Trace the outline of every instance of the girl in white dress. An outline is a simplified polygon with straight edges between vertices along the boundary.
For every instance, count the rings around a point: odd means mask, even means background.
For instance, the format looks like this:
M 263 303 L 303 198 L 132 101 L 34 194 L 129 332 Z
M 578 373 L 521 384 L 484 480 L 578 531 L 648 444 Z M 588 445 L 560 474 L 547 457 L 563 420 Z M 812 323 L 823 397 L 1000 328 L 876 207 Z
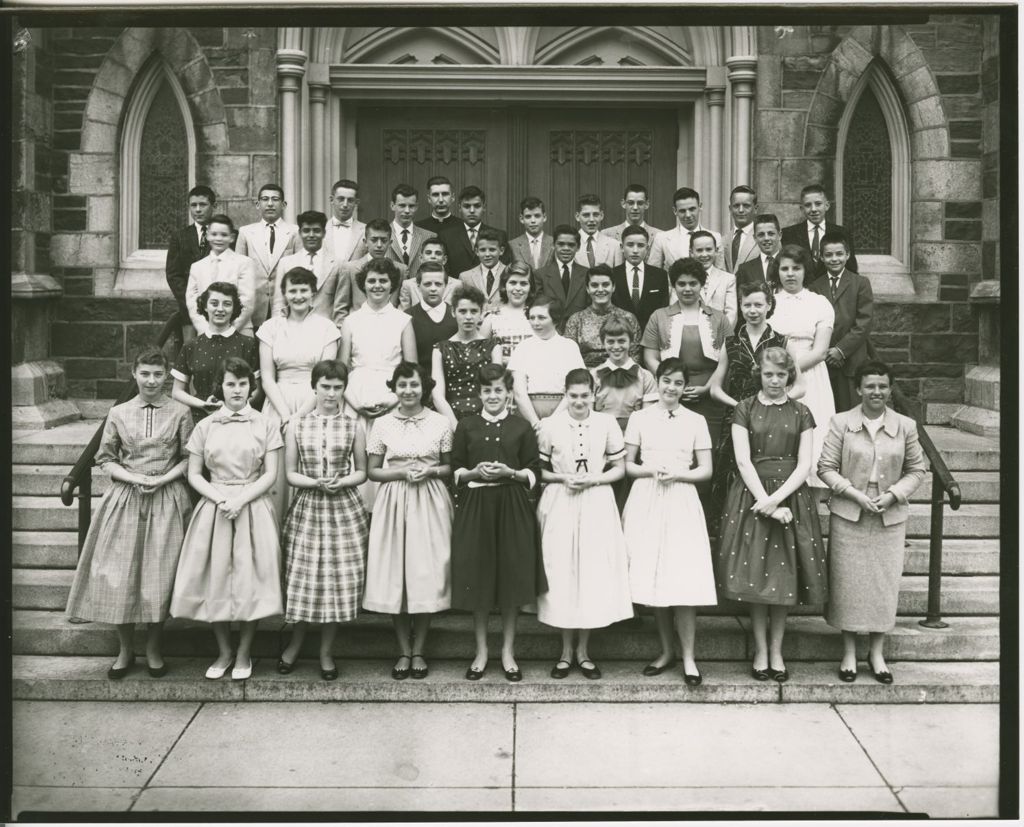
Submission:
M 834 308 L 827 298 L 804 287 L 805 279 L 815 272 L 814 262 L 808 250 L 795 245 L 785 245 L 776 258 L 769 275 L 770 282 L 781 285 L 775 295 L 776 306 L 771 321 L 772 328 L 779 334 L 787 338 L 787 348 L 793 355 L 804 382 L 806 390 L 801 402 L 809 408 L 814 418 L 812 468 L 816 468 L 829 428 L 829 422 L 836 412 L 833 394 L 825 362 L 835 318 Z M 812 469 L 807 484 L 821 490 L 828 488 Z
M 673 663 L 672 619 L 673 614 L 682 649 L 684 679 L 689 686 L 702 683 L 694 658 L 696 606 L 717 605 L 710 546 L 704 513 L 694 484 L 712 478 L 711 441 L 705 418 L 681 406 L 680 398 L 688 382 L 684 361 L 674 356 L 661 362 L 657 371 L 659 403 L 631 414 L 626 430 L 626 474 L 634 480 L 623 514 L 624 530 L 629 556 L 629 577 L 632 602 L 654 607 L 661 647 L 661 656 L 642 670 L 647 677 L 660 674 Z
M 627 552 L 611 484 L 624 478 L 625 447 L 617 420 L 611 415 L 592 411 L 595 380 L 586 368 L 570 370 L 565 379 L 567 408 L 543 421 L 539 441 L 543 483 L 547 483 L 538 508 L 544 566 L 549 589 L 537 598 L 538 620 L 562 630 L 562 654 L 551 673 L 554 678 L 566 678 L 573 663 L 573 631 L 579 630 L 574 660 L 586 678 L 597 679 L 602 674 L 588 655 L 589 632 L 632 617 Z

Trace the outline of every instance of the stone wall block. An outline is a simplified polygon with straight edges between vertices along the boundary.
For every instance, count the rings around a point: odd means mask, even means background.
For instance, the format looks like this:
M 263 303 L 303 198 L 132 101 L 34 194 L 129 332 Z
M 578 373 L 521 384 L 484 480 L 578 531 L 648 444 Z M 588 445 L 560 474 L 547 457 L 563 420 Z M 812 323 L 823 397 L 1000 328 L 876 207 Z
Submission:
M 116 164 L 114 155 L 109 153 L 101 154 L 71 153 L 69 157 L 69 190 L 77 194 L 107 194 L 114 192 L 116 175 Z
M 816 94 L 808 113 L 808 123 L 829 126 L 837 126 L 844 110 L 846 103 L 828 95 Z
M 86 111 L 89 119 L 114 125 L 119 125 L 122 111 L 125 101 L 122 95 L 102 89 L 94 88 L 91 93 Z
M 814 98 L 815 92 L 803 90 L 797 91 L 783 90 L 783 108 L 790 109 L 808 110 Z
M 116 60 L 107 59 L 103 64 L 101 70 L 97 73 L 93 84 L 95 88 L 104 90 L 122 97 L 127 97 L 136 73 Z
M 88 229 L 93 232 L 114 232 L 117 227 L 118 216 L 116 199 L 112 196 L 89 196 L 87 205 Z
M 912 244 L 914 269 L 935 273 L 980 273 L 981 263 L 980 245 L 973 243 L 947 243 L 921 242 Z
M 111 147 L 117 146 L 118 136 L 118 128 L 116 124 L 87 120 L 82 125 L 80 149 L 86 153 L 99 153 L 108 152 Z
M 220 98 L 219 91 L 213 86 L 202 91 L 198 92 L 189 96 L 189 103 L 193 110 L 196 123 L 210 123 L 225 122 L 227 117 L 225 108 Z
M 957 160 L 927 160 L 913 162 L 912 177 L 915 199 L 944 200 L 981 200 L 981 170 L 979 161 Z
M 249 167 L 249 157 L 245 155 L 218 155 L 214 156 L 202 155 L 200 158 L 198 178 L 205 180 L 217 194 L 219 198 L 244 197 L 250 196 Z
M 57 266 L 73 267 L 84 266 L 117 266 L 117 250 L 114 236 L 110 234 L 69 233 L 65 234 L 55 233 L 51 239 L 50 250 L 52 265 Z
M 937 92 L 937 85 L 931 70 L 926 65 L 900 78 L 900 87 L 906 103 L 911 104 L 935 96 Z
M 937 402 L 962 402 L 964 398 L 965 384 L 964 379 L 936 378 L 926 378 L 921 380 L 921 397 L 924 401 Z
M 200 55 L 178 71 L 177 76 L 184 89 L 194 93 L 203 92 L 213 89 L 216 85 L 211 71 L 205 59 Z
M 200 125 L 200 132 L 203 150 L 210 152 L 217 153 L 227 152 L 230 147 L 228 127 L 226 123 L 221 122 L 217 123 Z
M 108 53 L 108 57 L 135 71 L 139 69 L 148 58 L 154 49 L 154 37 L 157 29 L 138 28 L 134 27 L 125 31 Z
M 167 27 L 158 29 L 156 39 L 161 53 L 174 72 L 179 73 L 181 69 L 201 55 L 202 51 L 191 34 L 186 29 Z
M 960 333 L 977 333 L 978 329 L 978 319 L 968 303 L 960 303 L 951 305 L 951 328 L 953 332 Z
M 912 154 L 915 159 L 940 159 L 949 157 L 950 149 L 950 142 L 947 130 L 943 128 L 934 128 L 911 133 Z
M 918 201 L 913 203 L 912 208 L 913 223 L 912 238 L 921 241 L 941 241 L 943 237 L 943 207 L 942 202 Z
M 866 69 L 875 56 L 857 39 L 852 38 L 846 40 L 843 47 L 834 52 L 834 57 L 841 70 L 859 77 Z
M 838 130 L 834 128 L 811 124 L 806 128 L 805 153 L 812 156 L 834 157 L 836 153 Z
M 911 130 L 919 130 L 937 127 L 946 126 L 946 118 L 942 104 L 942 99 L 936 95 L 909 104 L 908 109 L 909 122 Z
M 991 199 L 986 199 L 982 204 L 982 216 L 983 238 L 998 240 L 1000 236 L 1000 225 L 999 204 L 997 200 Z
M 117 361 L 113 359 L 83 358 L 69 358 L 62 360 L 65 373 L 69 380 L 108 378 L 116 375 L 117 367 Z
M 133 360 L 135 354 L 144 349 L 155 346 L 163 327 L 163 323 L 150 322 L 135 324 L 127 324 L 126 329 L 126 338 L 125 343 L 127 360 Z
M 941 98 L 948 120 L 974 120 L 982 118 L 982 100 L 976 96 L 954 95 Z
M 51 347 L 54 356 L 77 357 L 110 357 L 119 359 L 123 358 L 124 346 L 124 328 L 122 324 L 105 323 L 100 324 L 55 322 L 51 326 Z
M 278 181 L 278 159 L 276 154 L 271 155 L 253 155 L 252 160 L 252 179 L 254 183 L 253 195 L 257 194 L 255 188 L 267 183 Z M 329 182 L 324 184 L 329 187 Z
M 878 53 L 891 68 L 901 61 L 907 58 L 913 53 L 919 51 L 909 36 L 898 26 L 881 26 L 878 32 L 879 46 Z
M 758 111 L 755 130 L 756 140 L 756 152 L 757 156 L 797 157 L 803 154 L 803 136 L 806 119 L 805 113 L 780 110 Z
M 1000 110 L 998 104 L 989 104 L 983 107 L 982 114 L 982 149 L 986 152 L 996 152 L 999 150 L 1000 138 L 999 123 L 1000 125 Z
M 881 304 L 876 302 L 874 310 L 874 331 L 886 331 L 883 338 L 878 340 L 878 343 L 891 348 L 909 346 L 907 334 L 888 333 L 888 331 L 911 331 L 915 334 L 926 333 L 945 333 L 950 331 L 950 314 L 949 305 L 941 304 Z M 876 341 L 876 333 L 872 332 L 872 341 Z
M 114 297 L 82 300 L 78 299 L 72 300 L 62 299 L 57 303 L 56 314 L 58 319 L 71 322 L 122 322 L 126 319 L 150 319 L 150 299 L 133 299 Z
M 770 54 L 761 54 L 758 58 L 758 72 L 756 92 L 758 109 L 777 108 L 782 105 L 782 61 L 780 57 Z
M 928 62 L 924 54 L 918 46 L 911 41 L 909 47 L 904 55 L 894 62 L 890 62 L 890 66 L 896 79 L 899 80 L 923 68 L 928 66 Z
M 802 187 L 811 182 L 817 182 L 822 184 L 828 193 L 834 192 L 833 177 L 834 159 L 804 159 L 796 158 L 782 160 L 780 174 L 780 197 L 785 200 L 792 200 L 795 206 L 799 198 L 799 194 Z M 799 210 L 790 221 L 783 221 L 783 226 L 799 219 Z
M 226 107 L 231 147 L 237 151 L 270 152 L 276 148 L 277 125 L 278 113 L 276 107 Z
M 277 104 L 277 75 L 274 51 L 270 49 L 253 49 L 249 57 L 249 71 L 251 100 L 254 105 L 267 105 L 272 106 Z M 759 76 L 758 85 L 762 82 Z
M 15 190 L 11 195 L 11 212 L 12 226 L 22 229 L 37 232 L 46 232 L 50 231 L 51 197 L 48 193 L 41 193 L 30 190 Z
M 48 142 L 52 129 L 52 107 L 48 101 L 38 95 L 33 94 L 26 96 L 20 122 L 21 133 L 20 137 Z

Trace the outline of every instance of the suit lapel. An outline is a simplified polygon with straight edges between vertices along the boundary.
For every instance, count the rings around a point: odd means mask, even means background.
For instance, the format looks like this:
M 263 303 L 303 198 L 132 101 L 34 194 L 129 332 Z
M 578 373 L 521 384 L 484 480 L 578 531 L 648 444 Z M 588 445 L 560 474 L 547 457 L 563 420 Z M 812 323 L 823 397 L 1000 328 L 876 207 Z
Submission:
M 272 271 L 280 260 L 290 243 L 293 234 L 291 228 L 283 225 L 276 233 L 274 252 L 271 254 L 268 272 Z
M 834 306 L 838 306 L 841 299 L 844 294 L 851 285 L 852 277 L 850 273 L 846 272 L 840 280 L 835 296 L 832 302 Z M 830 285 L 827 274 L 825 275 L 827 295 L 831 294 Z
M 568 294 L 566 297 L 566 303 L 570 304 L 577 295 L 581 289 L 585 289 L 586 277 L 588 271 L 583 267 L 578 268 L 574 266 L 570 270 L 570 281 Z

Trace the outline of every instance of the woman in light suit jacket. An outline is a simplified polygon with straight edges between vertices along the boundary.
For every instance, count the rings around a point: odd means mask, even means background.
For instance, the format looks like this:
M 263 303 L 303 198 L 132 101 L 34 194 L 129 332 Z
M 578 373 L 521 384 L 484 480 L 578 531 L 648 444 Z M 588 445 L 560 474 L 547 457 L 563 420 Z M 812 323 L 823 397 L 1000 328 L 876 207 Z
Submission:
M 841 630 L 845 649 L 838 676 L 845 682 L 855 681 L 857 672 L 855 645 L 857 632 L 870 634 L 869 666 L 877 682 L 890 685 L 894 679 L 883 658 L 884 635 L 894 627 L 903 565 L 908 499 L 924 479 L 927 468 L 922 454 L 915 421 L 887 407 L 894 379 L 891 369 L 882 362 L 870 361 L 859 367 L 854 380 L 861 405 L 833 416 L 818 465 L 818 475 L 831 491 L 830 508 L 829 571 L 830 597 L 825 616 L 828 624 Z

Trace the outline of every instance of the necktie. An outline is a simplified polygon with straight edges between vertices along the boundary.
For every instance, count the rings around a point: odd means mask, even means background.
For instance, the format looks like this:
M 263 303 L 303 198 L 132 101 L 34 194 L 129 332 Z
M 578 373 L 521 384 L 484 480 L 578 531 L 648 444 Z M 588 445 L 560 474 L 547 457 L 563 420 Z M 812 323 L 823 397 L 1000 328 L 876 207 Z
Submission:
M 770 276 L 770 272 L 774 259 L 774 257 L 770 255 L 767 255 L 765 261 L 765 280 L 767 281 Z
M 731 247 L 731 255 L 734 269 L 737 263 L 738 255 L 743 233 L 742 229 L 737 229 L 735 232 Z
M 403 258 L 404 264 L 408 265 L 410 260 L 408 250 L 408 237 L 409 233 L 407 229 L 402 229 L 402 236 Z
M 200 250 L 203 256 L 207 255 L 209 252 L 209 245 L 207 239 L 207 228 L 204 224 L 201 228 L 200 242 L 199 243 Z
M 562 282 L 563 290 L 566 296 L 568 296 L 570 280 L 570 272 L 567 264 L 563 264 L 562 269 Z
M 273 224 L 269 224 L 269 252 L 272 254 L 274 250 L 275 242 L 275 228 Z
M 315 268 L 314 264 L 315 254 L 313 253 L 309 253 L 309 269 L 315 273 Z
M 531 248 L 533 263 L 535 269 L 540 267 L 540 239 L 534 238 L 536 239 L 531 239 Z
M 820 230 L 820 226 L 815 223 L 811 245 L 811 251 L 815 258 L 819 258 Z
M 488 269 L 486 277 L 486 290 L 488 297 L 493 292 L 494 284 L 494 275 L 492 269 Z
M 475 227 L 469 230 L 469 238 L 471 246 L 475 249 L 477 233 L 477 229 Z
M 633 266 L 633 273 L 631 289 L 631 298 L 634 306 L 638 306 L 640 299 L 640 293 L 639 270 L 639 266 Z
M 587 243 L 587 256 L 590 268 L 592 268 L 596 265 L 596 260 L 594 252 L 593 236 L 588 236 Z
M 833 301 L 835 301 L 839 277 L 830 277 L 831 291 L 831 297 Z

